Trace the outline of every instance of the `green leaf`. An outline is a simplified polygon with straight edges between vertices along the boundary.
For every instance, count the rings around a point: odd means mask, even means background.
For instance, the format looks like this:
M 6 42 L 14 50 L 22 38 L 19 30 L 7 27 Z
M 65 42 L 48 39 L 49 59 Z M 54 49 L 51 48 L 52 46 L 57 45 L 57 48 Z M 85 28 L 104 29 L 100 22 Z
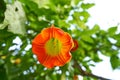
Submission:
M 48 4 L 49 4 L 49 0 L 32 0 L 37 3 L 39 8 L 44 7 Z
M 81 47 L 85 48 L 87 50 L 91 50 L 92 48 L 92 46 L 88 44 L 84 43 L 81 39 L 80 43 Z
M 25 6 L 27 6 L 26 9 L 26 11 L 31 12 L 38 14 L 39 14 L 39 11 L 38 4 L 34 2 L 31 0 L 21 0 L 21 2 L 25 3 Z M 42 12 L 42 11 L 41 10 L 41 12 Z
M 0 40 L 3 39 L 4 40 L 9 37 L 13 36 L 14 34 L 3 29 L 4 30 L 0 30 Z
M 76 6 L 80 1 L 83 1 L 81 0 L 71 0 L 71 4 L 72 6 Z
M 83 16 L 87 14 L 84 12 L 73 12 L 75 13 L 71 16 L 73 16 L 73 20 L 71 21 L 70 22 L 77 25 L 78 26 L 82 29 L 86 29 L 87 27 L 85 24 L 84 20 L 82 20 L 84 21 L 80 20 L 80 16 Z
M 81 18 L 82 17 L 83 17 L 82 21 L 87 22 L 89 17 L 90 17 L 90 15 L 87 11 L 83 11 L 79 13 Z
M 95 24 L 97 25 L 94 25 L 93 29 L 92 27 L 93 32 L 99 31 L 100 29 L 99 25 Z
M 94 26 L 90 31 L 89 29 L 84 31 L 84 35 L 90 36 L 98 32 L 100 29 L 98 25 L 94 25 Z
M 118 34 L 116 34 L 113 36 L 112 37 L 117 40 L 120 41 L 120 33 Z
M 31 28 L 37 31 L 39 31 L 45 27 L 48 27 L 48 22 L 44 21 L 36 22 L 38 21 L 34 22 L 31 22 L 30 27 Z M 41 25 L 42 25 L 42 26 L 41 27 Z
M 58 23 L 60 27 L 69 28 L 71 26 L 65 22 L 66 21 L 58 20 Z
M 50 2 L 57 6 L 58 5 L 64 6 L 65 5 L 69 5 L 70 4 L 70 0 L 50 0 Z
M 117 41 L 115 45 L 119 47 L 120 45 L 120 41 Z
M 4 80 L 8 80 L 7 77 L 6 70 L 4 66 L 5 65 L 0 65 L 0 79 Z
M 4 18 L 4 14 L 6 7 L 4 0 L 0 0 L 0 23 L 3 22 Z
M 66 77 L 64 73 L 61 75 L 61 79 L 59 80 L 66 80 Z
M 25 35 L 25 25 L 26 17 L 24 11 L 20 2 L 18 1 L 17 1 L 13 4 L 7 4 L 7 8 L 5 12 L 5 19 L 3 24 L 1 28 L 1 29 L 5 28 L 4 24 L 5 26 L 7 22 L 8 27 L 8 31 L 12 32 L 12 33 Z
M 83 40 L 89 43 L 93 43 L 94 42 L 92 38 L 90 36 L 84 35 L 85 36 L 81 36 L 82 40 Z
M 84 9 L 88 9 L 94 6 L 96 4 L 92 3 L 85 3 L 87 4 L 83 3 L 82 2 L 81 7 Z
M 108 34 L 111 36 L 115 35 L 116 30 L 117 32 L 117 27 L 112 27 L 108 29 Z
M 110 60 L 111 64 L 111 65 L 113 69 L 120 68 L 120 58 L 117 56 L 111 56 Z

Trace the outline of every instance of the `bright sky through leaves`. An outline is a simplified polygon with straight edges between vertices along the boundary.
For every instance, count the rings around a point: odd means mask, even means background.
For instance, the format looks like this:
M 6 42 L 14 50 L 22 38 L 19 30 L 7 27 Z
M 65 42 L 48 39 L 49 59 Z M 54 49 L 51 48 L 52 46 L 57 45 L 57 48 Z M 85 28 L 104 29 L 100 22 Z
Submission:
M 105 29 L 106 30 L 110 27 L 112 27 L 118 25 L 120 22 L 120 10 L 119 12 L 120 5 L 120 1 L 118 0 L 87 0 L 84 2 L 91 2 L 95 3 L 95 6 L 90 9 L 89 10 L 90 15 L 91 13 L 91 18 L 90 18 L 88 23 L 90 26 L 91 28 L 94 24 L 98 24 L 101 28 L 101 29 Z M 93 69 L 93 73 L 97 74 L 98 75 L 105 76 L 114 80 L 119 80 L 120 78 L 119 73 L 120 75 L 120 70 L 112 70 L 112 68 L 110 66 L 109 60 L 110 60 L 109 58 L 102 55 L 99 56 L 104 59 L 104 62 L 102 62 L 98 64 L 97 64 L 96 68 L 91 68 Z M 118 27 L 118 33 L 120 30 L 120 24 Z
M 120 10 L 119 12 L 120 3 L 119 5 L 120 1 L 118 0 L 87 0 L 84 2 L 92 2 L 96 4 L 95 6 L 90 9 L 89 8 L 89 12 L 91 15 L 91 20 L 90 18 L 89 23 L 91 27 L 95 24 L 101 25 L 100 26 L 101 28 L 106 30 L 110 27 L 118 25 L 120 22 Z

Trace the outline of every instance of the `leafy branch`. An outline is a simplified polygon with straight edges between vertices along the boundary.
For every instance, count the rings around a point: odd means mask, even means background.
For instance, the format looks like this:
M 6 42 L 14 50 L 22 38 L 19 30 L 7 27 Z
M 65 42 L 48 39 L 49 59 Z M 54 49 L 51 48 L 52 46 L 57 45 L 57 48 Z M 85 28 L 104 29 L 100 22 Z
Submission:
M 109 79 L 99 76 L 96 75 L 88 72 L 82 69 L 82 68 L 76 60 L 74 60 L 74 67 L 78 69 L 81 74 L 80 75 L 84 76 L 88 76 L 99 79 L 100 80 L 112 80 L 110 79 Z

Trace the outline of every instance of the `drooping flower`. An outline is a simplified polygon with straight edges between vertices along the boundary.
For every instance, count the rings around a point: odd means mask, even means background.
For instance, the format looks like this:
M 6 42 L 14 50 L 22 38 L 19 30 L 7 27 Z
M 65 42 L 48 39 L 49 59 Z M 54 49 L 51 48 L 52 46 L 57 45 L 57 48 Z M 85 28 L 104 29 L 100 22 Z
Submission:
M 74 39 L 73 42 L 74 42 L 74 46 L 71 50 L 72 52 L 77 50 L 78 48 L 78 41 Z
M 41 64 L 46 67 L 49 68 L 53 68 L 55 66 L 62 66 L 66 64 L 66 63 L 70 61 L 71 57 L 72 57 L 70 51 L 73 47 L 74 45 L 72 37 L 66 32 L 65 33 L 62 29 L 55 27 L 53 24 L 52 26 L 48 28 L 44 28 L 41 32 L 42 33 L 40 33 L 33 39 L 32 44 L 32 50 L 33 52 L 37 57 L 40 63 Z

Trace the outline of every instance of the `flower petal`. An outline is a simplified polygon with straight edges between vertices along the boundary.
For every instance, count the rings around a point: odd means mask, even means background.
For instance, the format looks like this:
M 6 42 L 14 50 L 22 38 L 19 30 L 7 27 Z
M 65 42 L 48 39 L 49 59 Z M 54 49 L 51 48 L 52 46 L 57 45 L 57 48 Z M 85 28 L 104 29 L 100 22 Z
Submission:
M 67 53 L 63 55 L 60 54 L 56 56 L 52 57 L 54 56 L 46 55 L 43 56 L 45 57 L 41 56 L 37 56 L 39 61 L 40 61 L 40 63 L 48 68 L 52 68 L 56 66 L 62 66 L 66 64 L 66 63 L 70 61 L 71 57 L 71 54 L 69 53 Z M 44 57 L 44 61 L 43 59 Z
M 41 33 L 39 34 L 33 39 L 32 44 L 43 45 L 44 45 L 44 44 L 47 40 L 47 38 L 44 38 Z
M 52 30 L 53 36 L 54 37 L 59 40 L 61 41 L 64 46 L 68 46 L 69 47 L 69 51 L 74 45 L 74 44 L 71 36 L 67 33 L 62 30 L 62 29 L 54 27 L 55 26 L 52 26 Z
M 40 33 L 34 38 L 33 43 L 39 44 L 43 44 L 47 41 L 49 40 L 51 35 L 50 36 L 51 32 L 51 28 L 45 28 L 40 32 L 42 33 Z
M 79 45 L 78 46 L 78 41 L 77 40 L 73 40 L 74 44 L 74 46 L 71 50 L 72 52 L 78 49 Z

